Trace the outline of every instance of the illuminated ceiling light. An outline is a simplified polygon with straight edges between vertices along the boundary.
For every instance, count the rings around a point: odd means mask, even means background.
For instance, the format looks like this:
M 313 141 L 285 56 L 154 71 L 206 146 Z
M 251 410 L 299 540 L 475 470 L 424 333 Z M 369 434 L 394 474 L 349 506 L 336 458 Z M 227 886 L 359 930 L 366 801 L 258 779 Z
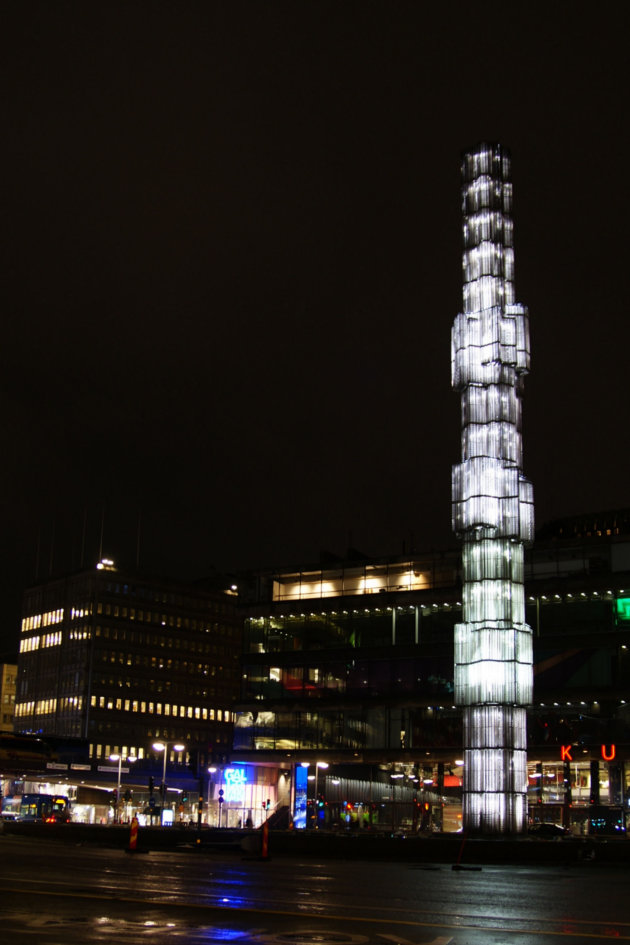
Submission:
M 114 571 L 116 570 L 114 562 L 112 559 L 103 558 L 97 563 L 96 568 L 99 570 L 107 570 Z

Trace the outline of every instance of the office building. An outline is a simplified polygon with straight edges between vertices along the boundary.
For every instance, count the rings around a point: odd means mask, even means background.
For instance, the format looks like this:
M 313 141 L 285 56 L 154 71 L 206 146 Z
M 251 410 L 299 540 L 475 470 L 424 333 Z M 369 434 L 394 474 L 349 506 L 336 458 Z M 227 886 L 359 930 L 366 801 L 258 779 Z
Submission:
M 232 705 L 239 683 L 240 625 L 236 615 L 234 590 L 209 589 L 201 584 L 184 584 L 116 569 L 114 562 L 103 560 L 95 568 L 55 579 L 25 591 L 21 626 L 14 730 L 85 744 L 83 760 L 94 770 L 106 765 L 111 754 L 135 757 L 139 771 L 153 766 L 161 771 L 164 757 L 152 748 L 154 742 L 167 742 L 169 762 L 202 770 L 216 753 L 226 753 L 232 741 Z M 182 743 L 186 749 L 177 752 L 172 746 Z

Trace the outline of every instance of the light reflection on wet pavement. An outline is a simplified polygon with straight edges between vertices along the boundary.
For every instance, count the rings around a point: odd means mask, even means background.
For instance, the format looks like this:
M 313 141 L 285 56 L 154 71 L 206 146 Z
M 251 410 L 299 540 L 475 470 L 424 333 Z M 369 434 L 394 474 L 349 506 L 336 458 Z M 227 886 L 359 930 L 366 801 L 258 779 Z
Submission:
M 14 945 L 29 941 L 42 945 L 89 945 L 111 941 L 126 945 L 136 942 L 250 942 L 261 945 L 392 943 L 473 945 L 531 945 L 563 938 L 571 943 L 630 939 L 630 922 L 625 922 L 627 870 L 548 867 L 485 867 L 478 872 L 458 874 L 443 866 L 426 869 L 408 864 L 354 862 L 327 864 L 282 859 L 266 862 L 203 855 L 158 853 L 132 857 L 120 851 L 10 843 L 0 840 L 1 882 L 5 893 L 0 901 L 0 919 L 4 939 Z

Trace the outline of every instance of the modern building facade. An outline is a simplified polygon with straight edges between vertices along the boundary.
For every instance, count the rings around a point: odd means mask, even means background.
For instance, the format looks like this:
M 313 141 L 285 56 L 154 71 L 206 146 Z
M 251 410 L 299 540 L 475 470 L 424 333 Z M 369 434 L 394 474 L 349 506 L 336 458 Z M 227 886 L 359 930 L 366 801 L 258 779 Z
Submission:
M 481 145 L 463 157 L 463 311 L 455 320 L 452 335 L 452 384 L 461 395 L 461 461 L 453 470 L 453 529 L 462 540 L 462 621 L 456 627 L 454 701 L 462 709 L 464 773 L 463 822 L 468 833 L 520 833 L 527 823 L 526 710 L 533 698 L 532 633 L 525 620 L 524 545 L 533 539 L 533 490 L 522 472 L 521 399 L 523 378 L 529 367 L 528 310 L 515 303 L 511 180 L 509 155 L 500 145 Z
M 458 548 L 442 552 L 373 561 L 339 561 L 337 565 L 242 576 L 238 586 L 244 617 L 243 685 L 235 719 L 232 763 L 267 772 L 273 808 L 278 804 L 273 785 L 279 774 L 291 788 L 290 808 L 296 824 L 393 830 L 456 830 L 462 827 L 462 788 L 464 773 L 462 709 L 455 701 L 454 647 L 463 617 L 463 554 Z M 591 537 L 576 536 L 569 523 L 559 523 L 523 554 L 524 622 L 531 626 L 535 674 L 534 694 L 529 707 L 524 767 L 527 824 L 553 819 L 580 833 L 592 830 L 596 812 L 605 828 L 616 829 L 630 807 L 630 536 L 627 513 L 593 516 Z
M 18 664 L 14 732 L 49 737 L 77 746 L 77 768 L 84 776 L 116 781 L 111 755 L 135 759 L 130 765 L 135 783 L 160 782 L 166 769 L 193 778 L 205 773 L 215 757 L 227 755 L 232 743 L 232 706 L 239 687 L 241 628 L 236 612 L 234 591 L 209 589 L 201 584 L 185 584 L 118 570 L 111 561 L 103 561 L 95 568 L 66 576 L 29 589 L 24 596 Z

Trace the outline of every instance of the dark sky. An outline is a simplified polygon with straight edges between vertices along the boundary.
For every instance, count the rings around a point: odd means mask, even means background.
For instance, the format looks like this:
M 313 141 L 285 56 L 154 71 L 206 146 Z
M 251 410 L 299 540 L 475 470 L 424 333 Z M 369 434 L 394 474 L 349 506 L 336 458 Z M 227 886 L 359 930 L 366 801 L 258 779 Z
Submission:
M 212 570 L 316 562 L 322 549 L 344 554 L 349 544 L 373 556 L 450 545 L 450 468 L 459 458 L 459 403 L 450 386 L 450 328 L 461 306 L 460 151 L 482 139 L 502 141 L 513 153 L 517 299 L 531 309 L 532 365 L 524 397 L 525 472 L 535 485 L 537 521 L 584 511 L 628 506 L 628 151 L 627 14 L 602 5 L 530 4 L 444 4 L 438 14 L 423 2 L 384 2 L 26 2 L 3 5 L 5 172 L 1 398 L 4 434 L 2 509 L 3 633 L 8 655 L 17 638 L 17 605 L 24 585 L 51 573 L 96 561 L 103 522 L 103 553 L 134 564 L 139 511 L 141 515 L 141 564 L 157 573 L 197 577 Z

